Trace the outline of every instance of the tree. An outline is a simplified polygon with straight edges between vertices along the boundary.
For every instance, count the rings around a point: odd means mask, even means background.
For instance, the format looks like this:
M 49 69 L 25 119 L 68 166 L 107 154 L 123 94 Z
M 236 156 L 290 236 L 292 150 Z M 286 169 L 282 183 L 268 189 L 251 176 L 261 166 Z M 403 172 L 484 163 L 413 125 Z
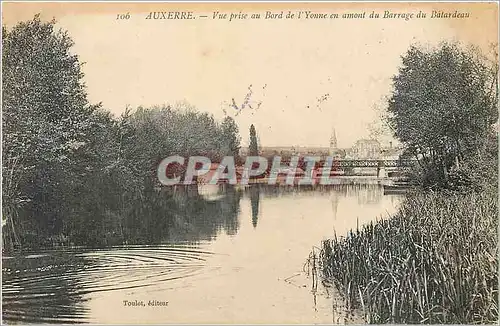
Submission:
M 24 214 L 30 218 L 27 224 L 34 224 L 43 229 L 48 229 L 49 233 L 61 227 L 61 219 L 64 213 L 60 205 L 66 191 L 60 188 L 70 182 L 71 167 L 77 151 L 86 146 L 93 122 L 92 116 L 97 107 L 89 104 L 82 77 L 81 66 L 77 56 L 70 53 L 73 42 L 65 32 L 54 30 L 55 21 L 42 22 L 37 14 L 32 20 L 20 23 L 8 31 L 4 26 L 2 39 L 3 79 L 3 118 L 2 122 L 3 144 L 3 215 L 9 225 L 6 236 L 18 245 L 19 240 L 15 225 L 21 225 L 19 213 L 29 205 L 28 210 L 37 211 L 36 218 L 29 217 L 34 214 Z
M 478 50 L 472 49 L 464 50 L 459 43 L 444 43 L 438 47 L 427 51 L 413 45 L 402 59 L 402 67 L 393 79 L 394 89 L 389 100 L 388 111 L 388 122 L 395 135 L 407 148 L 418 161 L 423 171 L 423 182 L 430 186 L 436 185 L 447 187 L 451 185 L 450 172 L 454 169 L 460 169 L 462 165 L 482 157 L 487 150 L 488 139 L 493 135 L 493 124 L 498 120 L 497 99 L 496 70 L 481 57 Z
M 258 156 L 259 154 L 257 137 L 255 128 L 253 124 L 250 127 L 250 135 L 249 154 L 251 156 Z
M 95 245 L 122 243 L 128 237 L 153 233 L 157 241 L 163 235 L 155 225 L 168 226 L 172 218 L 171 201 L 156 189 L 158 163 L 169 155 L 208 155 L 213 160 L 223 156 L 237 154 L 240 140 L 235 122 L 230 117 L 219 123 L 211 114 L 199 112 L 188 103 L 181 103 L 174 108 L 169 106 L 146 108 L 139 107 L 133 112 L 129 107 L 118 119 L 98 105 L 89 104 L 78 57 L 70 52 L 73 42 L 65 32 L 54 30 L 55 22 L 43 22 L 36 16 L 32 20 L 20 23 L 10 30 L 3 28 L 3 121 L 3 160 L 2 164 L 4 244 L 7 248 L 29 246 L 33 248 L 60 244 Z
M 226 116 L 221 124 L 221 148 L 225 155 L 232 156 L 238 156 L 240 148 L 240 142 L 241 140 L 238 134 L 238 127 L 232 117 Z

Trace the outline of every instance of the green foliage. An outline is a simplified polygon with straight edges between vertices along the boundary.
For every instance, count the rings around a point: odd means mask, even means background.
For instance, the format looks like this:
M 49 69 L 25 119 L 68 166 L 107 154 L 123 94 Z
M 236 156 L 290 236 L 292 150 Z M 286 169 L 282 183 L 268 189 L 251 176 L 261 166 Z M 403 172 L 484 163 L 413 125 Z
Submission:
M 226 116 L 221 125 L 220 142 L 222 152 L 224 152 L 226 156 L 239 156 L 240 144 L 241 139 L 238 134 L 239 130 L 233 118 Z
M 251 156 L 257 156 L 259 155 L 258 144 L 256 133 L 256 131 L 254 126 L 253 123 L 250 127 L 250 135 L 249 154 Z
M 461 194 L 455 193 L 437 193 L 415 194 L 406 200 L 397 214 L 391 218 L 372 223 L 349 233 L 347 237 L 324 241 L 320 255 L 321 272 L 324 279 L 332 281 L 345 296 L 350 308 L 361 308 L 370 323 L 425 323 L 429 324 L 454 323 L 492 323 L 498 321 L 498 200 L 496 191 Z
M 169 155 L 208 155 L 214 162 L 226 155 L 238 155 L 240 140 L 236 123 L 229 116 L 219 124 L 211 114 L 197 112 L 195 108 L 186 103 L 173 107 L 138 108 L 134 112 L 129 108 L 117 119 L 97 105 L 89 105 L 78 56 L 71 53 L 72 41 L 65 32 L 55 31 L 55 22 L 42 22 L 37 15 L 33 20 L 21 23 L 9 30 L 3 28 L 3 166 L 3 218 L 6 222 L 3 244 L 9 247 L 31 247 L 50 246 L 60 242 L 84 245 L 101 244 L 118 239 L 124 240 L 129 226 L 134 224 L 139 216 L 154 225 L 168 225 L 173 217 L 172 213 L 166 213 L 177 207 L 158 194 L 156 171 L 159 162 Z M 139 206 L 146 210 L 137 212 Z
M 206 155 L 214 162 L 220 161 L 226 155 L 238 156 L 240 139 L 238 135 L 238 127 L 232 118 L 227 117 L 219 124 L 211 114 L 197 112 L 195 108 L 186 103 L 182 103 L 174 107 L 169 106 L 146 108 L 140 107 L 131 115 L 131 121 L 136 133 L 138 144 L 143 158 L 147 159 L 154 158 L 155 169 L 160 160 L 169 155 L 178 155 L 186 157 L 193 155 Z
M 426 50 L 412 46 L 403 59 L 402 67 L 394 78 L 394 90 L 390 98 L 388 109 L 389 114 L 388 121 L 396 136 L 407 148 L 414 158 L 418 159 L 421 166 L 422 177 L 429 186 L 451 187 L 456 180 L 451 180 L 449 174 L 452 167 L 460 171 L 462 163 L 475 161 L 479 157 L 487 155 L 487 143 L 489 139 L 496 138 L 493 127 L 498 118 L 497 95 L 497 65 L 488 62 L 480 56 L 477 50 L 464 50 L 457 44 L 443 43 L 439 48 Z
M 361 308 L 370 323 L 498 323 L 498 139 L 493 127 L 498 118 L 497 106 L 498 86 L 497 77 L 498 65 L 489 63 L 479 56 L 476 50 L 464 51 L 459 45 L 443 43 L 440 47 L 427 51 L 413 46 L 403 58 L 403 64 L 394 80 L 394 90 L 389 101 L 388 122 L 397 137 L 407 147 L 403 156 L 417 158 L 418 164 L 410 173 L 411 181 L 438 192 L 423 191 L 409 195 L 394 216 L 362 227 L 350 232 L 347 237 L 324 241 L 320 255 L 321 273 L 325 281 L 334 283 L 345 296 L 349 309 Z
M 78 177 L 72 167 L 76 161 L 77 151 L 86 144 L 92 129 L 92 116 L 97 107 L 88 104 L 78 58 L 69 52 L 73 43 L 66 33 L 54 31 L 54 22 L 44 23 L 37 15 L 33 20 L 19 24 L 9 31 L 4 28 L 2 43 L 3 111 L 2 131 L 3 135 L 3 215 L 10 224 L 9 233 L 5 236 L 14 244 L 20 243 L 19 234 L 33 228 L 43 235 L 50 235 L 61 231 L 60 219 L 64 213 L 59 204 L 66 197 L 63 180 Z M 28 213 L 21 215 L 19 210 L 26 206 L 25 211 L 36 212 L 36 217 Z

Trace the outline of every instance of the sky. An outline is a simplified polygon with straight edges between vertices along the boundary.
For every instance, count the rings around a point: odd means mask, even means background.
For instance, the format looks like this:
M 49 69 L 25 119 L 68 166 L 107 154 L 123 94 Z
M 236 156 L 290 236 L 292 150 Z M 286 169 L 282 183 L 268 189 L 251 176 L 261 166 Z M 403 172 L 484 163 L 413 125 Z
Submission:
M 370 137 L 370 124 L 380 124 L 379 113 L 391 91 L 391 77 L 397 73 L 403 55 L 411 44 L 433 46 L 444 40 L 458 40 L 484 47 L 498 38 L 496 6 L 479 7 L 469 4 L 448 4 L 447 11 L 454 11 L 458 5 L 460 11 L 470 11 L 471 17 L 467 19 L 414 19 L 407 21 L 402 19 L 272 20 L 255 20 L 233 21 L 211 19 L 212 12 L 222 6 L 214 4 L 195 9 L 196 14 L 206 13 L 210 18 L 185 21 L 145 19 L 150 8 L 137 4 L 130 10 L 131 18 L 125 21 L 116 19 L 116 12 L 126 12 L 119 7 L 94 8 L 65 4 L 52 8 L 41 3 L 26 7 L 4 7 L 3 17 L 6 24 L 13 24 L 22 19 L 30 19 L 35 12 L 42 12 L 42 18 L 49 19 L 55 16 L 59 27 L 68 31 L 75 43 L 73 50 L 84 63 L 83 69 L 90 102 L 102 102 L 103 107 L 118 115 L 128 107 L 147 106 L 188 102 L 199 110 L 212 113 L 219 120 L 226 114 L 234 117 L 239 127 L 243 145 L 248 144 L 248 132 L 250 124 L 255 125 L 262 146 L 328 146 L 331 133 L 335 130 L 339 147 L 350 147 L 358 139 Z M 369 5 L 330 4 L 330 12 L 365 12 L 390 10 L 396 12 L 417 12 L 421 9 L 430 13 L 431 7 L 399 4 Z M 233 4 L 234 8 L 221 8 L 227 11 L 265 12 L 265 7 L 253 8 Z M 250 107 L 240 108 L 251 87 Z M 286 4 L 273 4 L 275 12 L 287 9 Z M 327 10 L 310 4 L 313 10 L 323 11 Z M 154 7 L 163 11 L 175 8 Z M 240 109 L 236 110 L 231 104 L 233 100 Z M 381 140 L 390 141 L 389 136 Z

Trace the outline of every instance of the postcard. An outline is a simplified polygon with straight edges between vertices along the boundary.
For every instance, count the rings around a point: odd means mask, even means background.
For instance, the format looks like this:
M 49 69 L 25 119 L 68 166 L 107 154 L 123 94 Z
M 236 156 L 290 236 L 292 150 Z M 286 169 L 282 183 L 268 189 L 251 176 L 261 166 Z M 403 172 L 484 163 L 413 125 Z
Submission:
M 498 319 L 498 2 L 422 2 L 282 2 L 2 2 L 2 322 L 8 324 L 71 323 L 98 324 L 497 324 Z

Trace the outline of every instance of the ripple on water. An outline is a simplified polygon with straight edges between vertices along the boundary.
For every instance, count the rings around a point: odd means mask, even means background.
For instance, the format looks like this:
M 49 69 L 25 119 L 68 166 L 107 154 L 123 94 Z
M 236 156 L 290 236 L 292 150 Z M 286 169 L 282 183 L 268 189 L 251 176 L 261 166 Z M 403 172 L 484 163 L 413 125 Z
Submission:
M 206 261 L 213 253 L 188 246 L 177 246 L 139 247 L 122 247 L 91 251 L 75 250 L 54 251 L 15 257 L 14 259 L 4 260 L 2 273 L 3 277 L 3 317 L 5 321 L 28 322 L 46 322 L 69 323 L 84 322 L 88 313 L 84 296 L 89 294 L 171 284 L 174 280 L 179 280 L 199 274 L 206 265 Z

